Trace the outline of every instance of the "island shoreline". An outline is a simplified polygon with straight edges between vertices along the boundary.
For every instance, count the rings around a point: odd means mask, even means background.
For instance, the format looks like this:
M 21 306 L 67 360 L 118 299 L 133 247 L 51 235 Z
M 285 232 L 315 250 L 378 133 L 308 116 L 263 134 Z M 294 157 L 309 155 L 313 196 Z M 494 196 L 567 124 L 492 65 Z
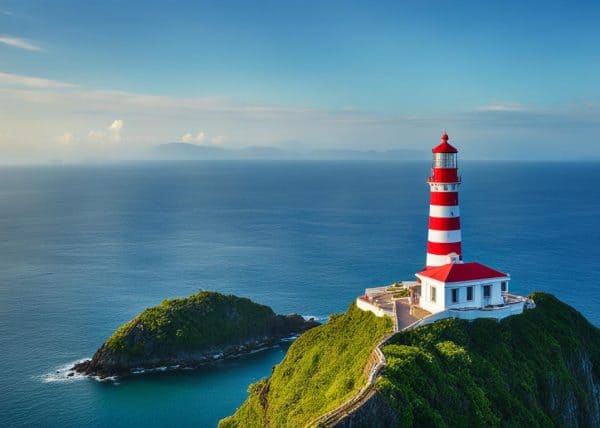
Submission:
M 313 318 L 307 319 L 299 314 L 277 315 L 270 307 L 256 303 L 246 298 L 206 291 L 202 291 L 189 297 L 164 300 L 161 304 L 147 309 L 115 330 L 94 354 L 92 358 L 76 364 L 72 367 L 71 372 L 101 378 L 122 377 L 134 374 L 172 369 L 193 369 L 223 360 L 236 358 L 278 345 L 282 341 L 295 337 L 320 324 Z

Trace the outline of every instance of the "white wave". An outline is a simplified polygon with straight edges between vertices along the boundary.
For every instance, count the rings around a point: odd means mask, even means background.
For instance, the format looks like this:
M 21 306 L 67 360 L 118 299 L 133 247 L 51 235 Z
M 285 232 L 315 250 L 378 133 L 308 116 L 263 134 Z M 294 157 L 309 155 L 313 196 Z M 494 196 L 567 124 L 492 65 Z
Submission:
M 109 382 L 115 385 L 119 385 L 120 383 L 117 381 L 119 380 L 118 376 L 111 376 L 103 378 L 102 378 L 98 376 L 93 376 L 89 377 L 99 382 Z
M 311 319 L 311 318 L 319 322 L 325 322 L 329 319 L 329 315 L 303 315 L 302 317 L 307 321 Z
M 39 380 L 43 383 L 66 382 L 70 382 L 78 380 L 85 379 L 87 376 L 84 374 L 79 373 L 71 369 L 77 364 L 83 362 L 90 358 L 84 358 L 82 359 L 76 360 L 63 365 L 59 367 L 48 373 L 33 377 Z
M 177 370 L 181 368 L 181 365 L 177 364 L 179 365 L 165 366 L 156 367 L 148 368 L 144 368 L 140 367 L 134 368 L 130 370 L 130 374 L 135 375 L 144 374 L 148 373 L 163 372 Z
M 280 340 L 283 342 L 291 342 L 295 340 L 300 336 L 297 335 L 290 335 L 292 336 L 285 337 Z
M 89 360 L 89 358 L 84 358 L 70 362 L 59 367 L 48 373 L 33 377 L 44 383 L 58 383 L 71 382 L 89 378 L 101 382 L 110 382 L 115 385 L 119 385 L 118 378 L 117 376 L 113 376 L 102 378 L 98 376 L 91 376 L 77 372 L 71 369 L 77 364 Z
M 266 350 L 275 348 L 277 346 L 275 345 L 273 346 L 267 346 L 255 349 L 250 351 L 246 353 L 248 355 L 258 353 Z

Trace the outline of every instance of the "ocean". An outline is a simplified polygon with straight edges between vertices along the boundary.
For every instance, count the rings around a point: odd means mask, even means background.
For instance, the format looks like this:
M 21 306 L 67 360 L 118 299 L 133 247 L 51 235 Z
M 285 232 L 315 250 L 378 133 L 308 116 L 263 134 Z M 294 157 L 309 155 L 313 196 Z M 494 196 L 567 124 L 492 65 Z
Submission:
M 91 355 L 119 325 L 166 298 L 187 295 L 203 289 L 249 297 L 282 313 L 295 312 L 324 319 L 332 313 L 344 311 L 365 288 L 411 278 L 425 263 L 428 213 L 428 162 L 352 162 L 201 161 L 195 162 L 126 163 L 110 165 L 0 167 L 0 426 L 101 427 L 215 426 L 219 419 L 232 413 L 246 397 L 248 384 L 268 375 L 285 354 L 286 345 L 197 371 L 138 376 L 115 383 L 64 377 L 63 368 Z M 463 180 L 460 197 L 464 260 L 476 260 L 512 274 L 511 291 L 524 294 L 537 290 L 549 291 L 579 310 L 595 325 L 600 325 L 600 185 L 600 163 L 546 163 L 462 162 L 459 166 Z

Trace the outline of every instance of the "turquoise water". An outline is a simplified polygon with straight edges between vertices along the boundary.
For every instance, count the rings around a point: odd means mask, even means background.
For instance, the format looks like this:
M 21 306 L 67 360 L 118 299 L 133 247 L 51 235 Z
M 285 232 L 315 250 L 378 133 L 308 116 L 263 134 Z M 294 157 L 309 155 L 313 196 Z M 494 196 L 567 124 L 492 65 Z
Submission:
M 272 366 L 283 358 L 285 346 L 195 372 L 159 374 L 133 378 L 115 384 L 83 379 L 65 379 L 57 370 L 74 361 L 90 356 L 114 329 L 145 308 L 169 297 L 188 295 L 202 288 L 250 297 L 283 313 L 294 312 L 321 317 L 344 310 L 364 288 L 410 278 L 425 261 L 428 204 L 427 163 L 373 162 L 184 162 L 124 164 L 108 166 L 0 167 L 0 426 L 213 426 L 243 402 L 248 384 L 270 373 Z M 478 260 L 512 274 L 512 291 L 528 293 L 539 288 L 553 293 L 582 311 L 595 325 L 600 325 L 599 249 L 600 163 L 544 163 L 462 163 L 461 209 L 465 260 Z

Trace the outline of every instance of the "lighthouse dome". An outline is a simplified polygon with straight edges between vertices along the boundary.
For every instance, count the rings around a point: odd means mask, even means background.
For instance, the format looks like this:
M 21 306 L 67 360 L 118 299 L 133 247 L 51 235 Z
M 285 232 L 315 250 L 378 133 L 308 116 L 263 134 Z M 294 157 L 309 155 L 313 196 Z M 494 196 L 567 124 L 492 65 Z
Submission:
M 440 144 L 439 144 L 432 149 L 432 153 L 458 153 L 458 150 L 450 144 L 448 142 L 448 135 L 445 131 L 442 135 Z

